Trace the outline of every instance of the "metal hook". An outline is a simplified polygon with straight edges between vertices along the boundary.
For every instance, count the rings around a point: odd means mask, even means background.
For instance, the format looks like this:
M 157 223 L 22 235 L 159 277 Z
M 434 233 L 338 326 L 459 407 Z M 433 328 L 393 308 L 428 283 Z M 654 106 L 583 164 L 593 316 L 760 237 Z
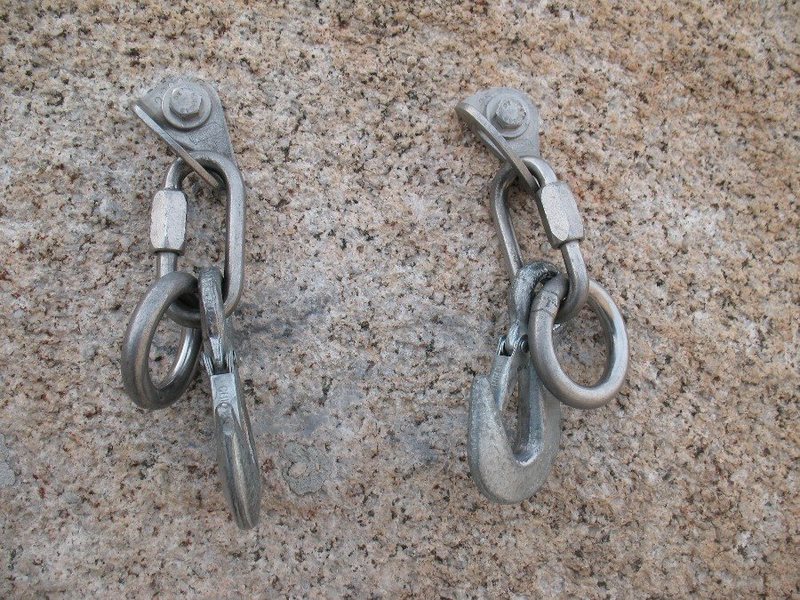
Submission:
M 558 450 L 560 435 L 560 403 L 541 383 L 533 366 L 528 345 L 528 323 L 536 286 L 556 274 L 558 269 L 546 262 L 535 262 L 520 269 L 513 282 L 509 306 L 511 325 L 508 335 L 501 339 L 489 377 L 478 376 L 473 383 L 470 401 L 468 455 L 471 473 L 479 488 L 488 498 L 501 503 L 516 503 L 528 498 L 538 490 L 546 479 Z M 515 381 L 518 385 L 517 435 L 513 443 L 509 440 L 502 419 L 502 413 Z
M 585 234 L 574 196 L 565 182 L 559 181 L 552 169 L 539 155 L 538 110 L 524 93 L 508 88 L 494 88 L 477 93 L 458 105 L 456 110 L 494 154 L 506 163 L 492 183 L 491 211 L 512 280 L 509 334 L 501 339 L 489 377 L 475 377 L 470 400 L 468 455 L 471 473 L 481 491 L 492 500 L 504 503 L 516 503 L 533 495 L 545 480 L 558 450 L 560 431 L 560 402 L 579 408 L 594 408 L 607 402 L 618 392 L 624 381 L 628 360 L 628 342 L 622 315 L 607 293 L 595 281 L 590 281 L 579 243 Z M 557 324 L 573 318 L 587 301 L 602 323 L 607 347 L 606 368 L 599 382 L 590 387 L 578 385 L 563 372 L 554 351 L 552 335 Z M 568 277 L 561 276 L 550 263 L 535 263 L 525 266 L 507 206 L 508 189 L 517 178 L 534 198 L 551 247 L 561 251 Z M 519 391 L 516 440 L 511 444 L 503 424 L 502 412 L 515 382 Z M 540 290 L 535 287 L 549 278 Z
M 237 524 L 242 529 L 250 529 L 258 523 L 260 510 L 261 478 L 247 408 L 244 401 L 235 357 L 230 338 L 230 318 L 226 318 L 222 296 L 222 274 L 214 267 L 201 269 L 198 278 L 200 297 L 200 311 L 204 345 L 203 361 L 211 383 L 219 469 L 225 494 Z

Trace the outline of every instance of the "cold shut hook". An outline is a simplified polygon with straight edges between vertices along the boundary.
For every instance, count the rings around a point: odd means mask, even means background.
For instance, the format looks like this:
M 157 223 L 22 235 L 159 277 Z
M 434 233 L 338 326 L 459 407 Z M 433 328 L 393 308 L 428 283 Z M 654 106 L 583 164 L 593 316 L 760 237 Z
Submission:
M 560 435 L 560 403 L 542 384 L 533 366 L 527 340 L 527 330 L 534 289 L 558 272 L 552 264 L 536 261 L 519 270 L 512 286 L 509 310 L 511 324 L 510 335 L 501 340 L 489 376 L 478 376 L 473 383 L 470 400 L 468 436 L 468 455 L 471 475 L 484 495 L 498 503 L 517 503 L 533 495 L 545 481 L 558 451 Z M 518 403 L 516 437 L 510 441 L 503 422 L 503 411 L 516 383 L 518 390 Z

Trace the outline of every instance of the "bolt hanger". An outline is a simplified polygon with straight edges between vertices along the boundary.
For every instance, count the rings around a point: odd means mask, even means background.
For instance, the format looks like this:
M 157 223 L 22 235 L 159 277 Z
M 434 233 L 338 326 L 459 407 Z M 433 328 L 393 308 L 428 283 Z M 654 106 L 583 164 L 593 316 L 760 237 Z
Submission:
M 132 111 L 153 131 L 208 184 L 214 188 L 220 187 L 220 180 L 203 167 L 200 163 L 191 156 L 192 151 L 211 151 L 224 156 L 235 162 L 233 150 L 222 106 L 216 91 L 208 84 L 195 78 L 179 77 L 164 82 L 149 92 L 131 106 Z

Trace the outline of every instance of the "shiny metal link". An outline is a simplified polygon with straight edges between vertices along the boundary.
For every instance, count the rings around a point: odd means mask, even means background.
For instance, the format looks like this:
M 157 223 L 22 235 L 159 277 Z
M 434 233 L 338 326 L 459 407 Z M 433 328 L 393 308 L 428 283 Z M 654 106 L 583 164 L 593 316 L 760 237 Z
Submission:
M 516 169 L 510 165 L 506 165 L 493 180 L 491 195 L 491 211 L 501 243 L 507 267 L 512 277 L 516 275 L 523 263 L 517 237 L 510 218 L 510 213 L 507 207 L 507 198 L 510 185 L 517 179 Z M 560 323 L 568 321 L 581 309 L 588 295 L 589 278 L 585 263 L 577 239 L 567 239 L 559 246 L 554 246 L 561 251 L 569 278 L 569 292 L 560 310 L 557 320 Z M 541 189 L 557 181 L 552 169 L 542 159 L 526 157 L 523 161 L 535 175 Z M 548 223 L 548 216 L 540 211 L 543 222 Z M 584 236 L 580 227 L 580 237 Z
M 565 404 L 580 409 L 592 409 L 605 405 L 618 393 L 625 380 L 629 358 L 628 338 L 623 318 L 618 308 L 606 291 L 594 280 L 590 281 L 588 304 L 599 318 L 603 329 L 607 355 L 605 368 L 599 382 L 592 386 L 583 386 L 573 381 L 561 368 L 553 344 L 553 325 L 562 300 L 566 294 L 568 286 L 566 278 L 560 275 L 547 282 L 534 299 L 530 315 L 529 331 L 534 348 L 533 363 L 540 378 L 549 391 Z
M 225 495 L 238 526 L 242 529 L 253 528 L 258 522 L 260 509 L 261 477 L 247 409 L 243 396 L 230 333 L 230 319 L 224 316 L 221 272 L 215 268 L 201 269 L 199 276 L 200 311 L 205 350 L 203 360 L 211 384 L 219 469 Z
M 226 317 L 231 315 L 238 304 L 242 293 L 244 276 L 244 251 L 245 191 L 243 179 L 236 165 L 229 159 L 222 155 L 206 151 L 197 151 L 192 153 L 197 162 L 221 178 L 227 194 L 225 251 L 223 283 L 223 294 Z M 170 307 L 167 314 L 178 324 L 189 327 L 200 327 L 200 316 L 196 303 L 182 300 Z M 191 166 L 181 159 L 176 159 L 166 175 L 165 188 L 159 194 L 166 192 L 182 194 L 182 182 L 187 175 L 192 172 Z M 160 277 L 177 269 L 178 257 L 182 250 L 154 246 L 157 257 L 157 275 Z
M 552 264 L 537 261 L 519 270 L 513 282 L 509 304 L 510 330 L 500 341 L 489 377 L 479 376 L 474 379 L 470 399 L 468 453 L 471 475 L 484 495 L 498 503 L 517 503 L 533 495 L 545 481 L 558 450 L 560 435 L 560 403 L 542 385 L 531 362 L 528 339 L 528 321 L 535 288 L 542 282 L 555 275 L 558 271 Z M 509 440 L 503 421 L 503 410 L 516 382 L 518 390 L 517 432 L 515 440 Z
M 165 408 L 173 403 L 183 394 L 190 384 L 194 375 L 201 343 L 201 332 L 192 328 L 183 328 L 180 350 L 166 379 L 157 386 L 150 375 L 149 354 L 153 339 L 160 321 L 170 305 L 179 297 L 197 293 L 197 283 L 194 277 L 186 273 L 176 272 L 160 278 L 153 283 L 134 311 L 125 334 L 122 350 L 121 363 L 122 378 L 126 392 L 139 407 L 150 409 Z

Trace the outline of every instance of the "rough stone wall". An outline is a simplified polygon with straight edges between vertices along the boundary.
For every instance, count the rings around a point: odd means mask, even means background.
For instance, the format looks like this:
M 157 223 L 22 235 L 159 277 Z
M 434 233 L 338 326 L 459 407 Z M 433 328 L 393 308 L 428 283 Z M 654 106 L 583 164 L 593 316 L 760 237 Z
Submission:
M 7 597 L 237 597 L 789 597 L 798 590 L 798 309 L 799 299 L 798 217 L 798 4 L 617 3 L 549 2 L 450 3 L 60 2 L 4 2 L 0 8 L 1 229 L 4 253 L 0 274 L 0 595 Z M 590 412 L 564 409 L 562 448 L 544 489 L 520 506 L 498 506 L 484 500 L 469 477 L 465 446 L 468 391 L 474 374 L 488 371 L 496 341 L 506 326 L 507 277 L 487 207 L 488 183 L 500 164 L 455 117 L 454 104 L 479 89 L 499 84 L 526 90 L 541 109 L 543 155 L 580 198 L 590 273 L 608 289 L 626 315 L 632 351 L 628 383 L 608 407 Z M 240 365 L 262 461 L 264 491 L 261 526 L 243 534 L 231 522 L 217 478 L 208 384 L 202 377 L 176 406 L 153 414 L 137 409 L 123 393 L 119 370 L 120 343 L 128 317 L 154 275 L 148 235 L 149 203 L 173 158 L 127 109 L 127 104 L 165 76 L 192 73 L 215 84 L 224 105 L 240 167 L 249 187 L 245 293 L 236 318 Z M 223 205 L 194 180 L 190 188 L 189 249 L 181 264 L 188 269 L 221 258 Z M 597 324 L 587 317 L 561 335 L 561 354 L 569 372 L 588 381 L 603 360 Z M 526 257 L 559 257 L 549 250 L 531 201 L 518 192 L 513 213 Z

